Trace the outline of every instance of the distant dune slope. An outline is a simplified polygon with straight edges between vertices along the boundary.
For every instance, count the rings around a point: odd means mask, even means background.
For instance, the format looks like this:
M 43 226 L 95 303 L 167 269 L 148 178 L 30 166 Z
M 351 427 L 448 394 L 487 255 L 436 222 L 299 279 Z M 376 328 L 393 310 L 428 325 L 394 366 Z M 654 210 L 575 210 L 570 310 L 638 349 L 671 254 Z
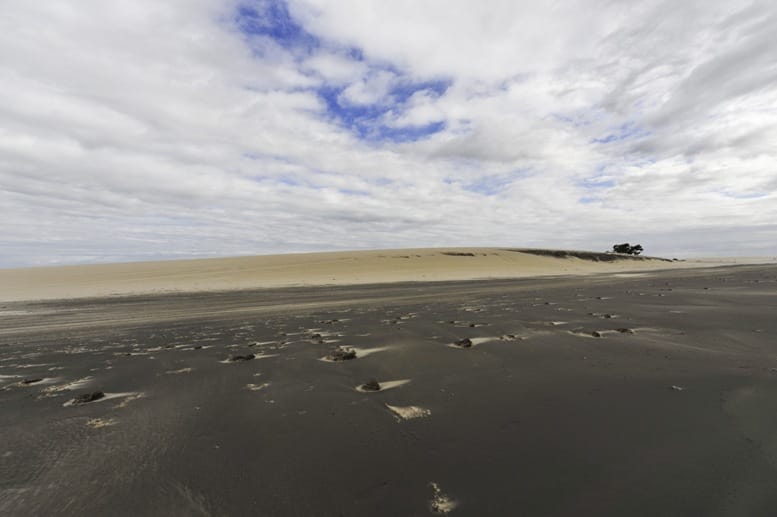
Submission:
M 577 251 L 494 248 L 441 248 L 314 253 L 94 265 L 66 266 L 0 270 L 0 301 L 8 301 L 92 297 L 165 292 L 189 292 L 313 285 L 382 283 L 408 281 L 435 281 L 603 273 L 714 265 L 708 260 L 703 263 L 692 261 L 674 262 L 662 259 Z

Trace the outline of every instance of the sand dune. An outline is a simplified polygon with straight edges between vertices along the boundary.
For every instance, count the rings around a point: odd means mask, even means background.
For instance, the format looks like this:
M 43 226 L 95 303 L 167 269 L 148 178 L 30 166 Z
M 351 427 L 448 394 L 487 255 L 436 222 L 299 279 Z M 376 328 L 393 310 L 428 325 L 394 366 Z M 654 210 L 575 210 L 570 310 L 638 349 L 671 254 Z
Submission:
M 0 301 L 77 298 L 167 292 L 189 292 L 319 285 L 338 285 L 417 281 L 433 281 L 585 274 L 731 264 L 734 260 L 669 262 L 661 260 L 620 260 L 609 262 L 588 260 L 558 253 L 539 255 L 503 248 L 442 248 L 318 253 L 207 259 L 10 269 L 0 270 Z

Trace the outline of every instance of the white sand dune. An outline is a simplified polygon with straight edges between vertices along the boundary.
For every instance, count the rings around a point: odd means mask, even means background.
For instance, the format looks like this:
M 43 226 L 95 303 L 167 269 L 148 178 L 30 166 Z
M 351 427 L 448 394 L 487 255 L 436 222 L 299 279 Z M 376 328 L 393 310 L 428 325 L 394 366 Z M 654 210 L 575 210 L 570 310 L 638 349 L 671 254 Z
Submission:
M 613 262 L 599 262 L 571 257 L 562 258 L 538 255 L 501 248 L 444 248 L 315 253 L 150 262 L 28 268 L 20 269 L 0 269 L 0 301 L 58 299 L 166 292 L 190 292 L 316 285 L 339 285 L 409 281 L 434 281 L 609 273 L 639 272 L 644 270 L 734 264 L 734 259 L 716 262 L 712 260 L 672 262 L 657 260 L 621 260 Z

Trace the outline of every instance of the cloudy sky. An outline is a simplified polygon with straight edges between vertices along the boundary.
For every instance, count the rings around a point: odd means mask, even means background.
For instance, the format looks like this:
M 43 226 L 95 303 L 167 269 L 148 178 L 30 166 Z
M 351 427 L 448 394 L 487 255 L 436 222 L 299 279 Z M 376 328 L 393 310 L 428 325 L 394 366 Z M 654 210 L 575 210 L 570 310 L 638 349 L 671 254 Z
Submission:
M 771 0 L 562 1 L 468 0 L 112 0 L 5 0 L 0 17 L 0 267 L 346 249 L 494 245 L 604 250 L 617 242 L 641 242 L 649 254 L 670 255 L 777 255 L 777 5 Z

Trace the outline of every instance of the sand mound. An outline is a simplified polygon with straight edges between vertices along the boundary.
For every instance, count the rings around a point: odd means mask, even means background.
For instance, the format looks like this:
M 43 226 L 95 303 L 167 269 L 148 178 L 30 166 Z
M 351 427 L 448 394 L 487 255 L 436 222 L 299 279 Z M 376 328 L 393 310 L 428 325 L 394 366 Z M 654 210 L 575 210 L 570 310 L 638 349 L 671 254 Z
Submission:
M 447 248 L 441 249 L 387 250 L 280 255 L 133 263 L 46 267 L 0 270 L 1 300 L 6 301 L 73 298 L 166 292 L 186 292 L 264 288 L 306 285 L 338 285 L 411 281 L 435 281 L 584 274 L 701 266 L 710 267 L 710 262 L 667 262 L 662 259 L 623 257 L 605 253 L 491 248 Z

